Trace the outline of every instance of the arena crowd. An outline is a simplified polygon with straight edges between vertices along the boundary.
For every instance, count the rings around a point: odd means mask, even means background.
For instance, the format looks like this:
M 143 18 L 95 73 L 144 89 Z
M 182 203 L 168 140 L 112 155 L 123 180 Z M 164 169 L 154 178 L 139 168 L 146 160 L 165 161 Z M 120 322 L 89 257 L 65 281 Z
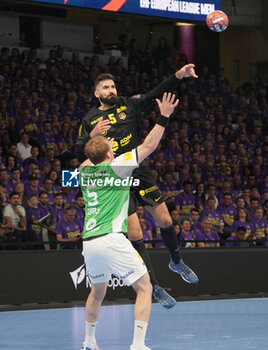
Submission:
M 64 59 L 64 50 L 60 47 L 51 50 L 46 61 L 37 57 L 37 49 L 31 49 L 21 52 L 16 48 L 2 48 L 0 60 L 1 73 L 0 78 L 0 202 L 1 208 L 0 249 L 49 249 L 80 248 L 84 216 L 84 200 L 78 188 L 62 187 L 62 170 L 75 170 L 79 165 L 74 149 L 81 120 L 90 109 L 96 107 L 98 102 L 94 95 L 94 81 L 98 74 L 105 72 L 114 74 L 119 95 L 131 96 L 145 94 L 187 62 L 186 54 L 174 55 L 162 37 L 154 50 L 139 51 L 134 38 L 128 44 L 122 39 L 118 46 L 128 58 L 128 69 L 124 67 L 122 59 L 111 56 L 108 64 L 100 65 L 98 54 L 80 60 L 79 53 L 74 52 L 71 60 Z M 173 115 L 157 150 L 146 160 L 159 187 L 164 195 L 173 220 L 181 247 L 203 247 L 268 245 L 268 109 L 267 88 L 258 77 L 254 83 L 248 83 L 238 87 L 233 86 L 225 76 L 223 68 L 213 75 L 207 67 L 197 67 L 198 79 L 190 78 L 179 83 L 176 93 L 181 102 Z M 146 210 L 139 206 L 137 211 L 148 247 L 163 247 L 160 230 L 157 224 Z M 159 112 L 156 104 L 153 110 L 145 110 L 140 120 L 141 143 L 155 123 Z

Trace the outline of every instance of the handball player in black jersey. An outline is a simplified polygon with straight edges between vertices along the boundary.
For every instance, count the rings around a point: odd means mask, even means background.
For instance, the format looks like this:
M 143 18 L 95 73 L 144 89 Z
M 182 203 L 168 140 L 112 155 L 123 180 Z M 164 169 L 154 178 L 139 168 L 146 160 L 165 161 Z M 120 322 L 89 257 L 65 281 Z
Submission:
M 100 135 L 114 139 L 113 150 L 117 156 L 136 148 L 139 144 L 139 123 L 143 110 L 148 109 L 155 99 L 162 96 L 164 92 L 172 92 L 181 79 L 189 77 L 197 78 L 194 68 L 194 64 L 187 64 L 170 77 L 146 94 L 138 97 L 118 97 L 113 75 L 106 73 L 101 74 L 96 78 L 95 85 L 95 95 L 98 99 L 100 103 L 99 107 L 89 111 L 82 120 L 76 145 L 77 156 L 80 162 L 85 161 L 86 157 L 84 153 L 84 149 L 85 145 L 90 138 Z M 150 213 L 161 228 L 161 234 L 164 242 L 170 253 L 170 259 L 169 268 L 173 271 L 180 274 L 186 282 L 194 284 L 198 282 L 198 278 L 194 272 L 183 262 L 179 251 L 177 238 L 170 215 L 161 192 L 155 184 L 149 169 L 144 160 L 138 168 L 134 170 L 132 176 L 136 178 L 140 179 L 140 185 L 132 188 L 130 194 L 128 225 L 128 236 L 134 247 L 142 257 L 148 269 L 153 287 L 153 295 L 156 300 L 166 308 L 171 308 L 176 304 L 175 300 L 162 288 L 160 287 L 153 270 L 148 253 L 145 248 L 143 240 L 143 236 L 136 210 L 138 205 L 143 206 Z M 160 116 L 158 120 L 159 125 L 166 122 L 166 118 Z

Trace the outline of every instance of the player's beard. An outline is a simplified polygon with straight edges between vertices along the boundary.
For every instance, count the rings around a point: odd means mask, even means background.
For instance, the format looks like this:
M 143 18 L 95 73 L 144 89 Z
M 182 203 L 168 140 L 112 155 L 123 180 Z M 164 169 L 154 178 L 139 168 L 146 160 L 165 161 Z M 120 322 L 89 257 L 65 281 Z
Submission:
M 104 97 L 100 96 L 99 98 L 102 103 L 109 106 L 114 106 L 118 101 L 118 96 L 117 96 L 113 94 L 111 95 L 107 96 L 109 97 Z

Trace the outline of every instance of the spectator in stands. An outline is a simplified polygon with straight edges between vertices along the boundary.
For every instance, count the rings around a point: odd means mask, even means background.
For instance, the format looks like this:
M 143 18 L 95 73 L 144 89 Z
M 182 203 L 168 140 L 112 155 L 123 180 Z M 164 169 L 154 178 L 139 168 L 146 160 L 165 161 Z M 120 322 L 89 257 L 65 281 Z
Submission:
M 237 198 L 235 204 L 238 211 L 240 208 L 246 208 L 246 203 L 243 197 L 241 196 Z
M 29 143 L 29 137 L 26 133 L 22 133 L 20 136 L 20 142 L 17 143 L 17 149 L 20 154 L 22 159 L 24 160 L 29 157 L 31 156 L 31 150 L 32 146 Z
M 258 246 L 259 245 L 265 245 L 264 242 L 260 242 L 260 240 L 267 239 L 268 235 L 268 223 L 265 217 L 264 216 L 264 212 L 263 208 L 259 206 L 255 209 L 254 214 L 252 221 L 252 222 L 254 226 L 254 230 Z
M 13 169 L 17 167 L 17 165 L 16 158 L 12 155 L 8 155 L 6 159 L 6 169 L 9 175 L 10 176 Z
M 249 214 L 252 219 L 254 216 L 255 209 L 260 205 L 259 199 L 260 198 L 254 197 L 250 199 L 250 205 L 248 211 Z
M 38 177 L 35 175 L 30 175 L 29 178 L 29 182 L 26 181 L 25 184 L 25 194 L 28 199 L 30 195 L 35 194 L 37 197 L 39 194 L 40 190 L 40 186 Z
M 191 223 L 190 219 L 182 219 L 181 224 L 180 223 L 181 228 L 180 235 L 179 234 L 180 247 L 191 248 L 195 247 L 196 246 L 196 242 L 192 242 L 196 240 L 196 237 L 194 233 L 192 232 L 191 231 Z
M 17 182 L 15 185 L 15 192 L 19 194 L 19 204 L 23 206 L 25 210 L 27 207 L 27 202 L 28 198 L 26 196 L 24 191 L 25 187 L 24 183 L 22 182 Z
M 249 187 L 245 187 L 242 192 L 242 197 L 244 198 L 245 202 L 245 206 L 248 210 L 250 207 L 250 189 Z
M 236 208 L 233 203 L 231 193 L 225 193 L 223 197 L 223 201 L 222 205 L 219 205 L 218 208 L 217 208 L 221 215 L 224 223 L 224 229 L 223 233 L 224 237 L 226 237 L 230 236 L 231 232 L 231 227 L 234 221 L 234 217 L 236 212 Z
M 33 142 L 37 142 L 38 140 L 39 129 L 37 127 L 35 123 L 32 118 L 30 111 L 28 109 L 24 109 L 22 112 L 22 119 L 18 121 L 17 120 L 16 126 L 20 134 L 26 133 L 30 138 Z
M 217 199 L 216 192 L 216 188 L 215 184 L 209 184 L 207 187 L 207 192 L 205 196 L 206 201 L 208 198 L 209 197 L 213 197 L 215 201 L 215 207 L 217 208 L 219 204 L 218 197 Z
M 81 239 L 83 231 L 83 227 L 78 219 L 75 218 L 76 214 L 76 210 L 72 207 L 65 210 L 63 219 L 62 219 L 57 222 L 56 229 L 56 234 L 57 240 L 60 244 L 60 248 L 63 249 L 71 249 L 80 248 L 81 246 Z
M 24 181 L 28 180 L 31 175 L 33 175 L 33 171 L 38 168 L 37 163 L 37 161 L 35 160 L 30 160 L 27 167 L 25 169 L 21 174 L 21 178 L 23 182 Z
M 206 201 L 205 194 L 205 187 L 204 183 L 200 182 L 196 185 L 196 190 L 194 194 L 195 196 L 195 208 L 200 212 L 204 209 Z
M 9 204 L 5 206 L 3 214 L 5 224 L 8 224 L 12 231 L 9 235 L 8 240 L 10 240 L 16 242 L 22 242 L 24 239 L 24 232 L 26 229 L 26 213 L 24 208 L 20 205 L 19 204 L 20 197 L 18 193 L 14 192 L 13 191 L 10 195 L 10 202 Z
M 231 236 L 227 238 L 224 244 L 224 246 L 229 247 L 249 247 L 250 245 L 245 239 L 246 232 L 246 228 L 243 226 L 238 226 L 236 232 Z
M 56 193 L 54 196 L 53 200 L 53 204 L 50 209 L 52 217 L 52 226 L 56 226 L 56 224 L 59 220 L 63 219 L 64 215 L 64 211 L 62 194 L 60 193 Z
M 176 208 L 179 212 L 180 216 L 189 217 L 191 210 L 191 209 L 195 207 L 195 197 L 192 192 L 192 183 L 189 181 L 185 181 L 183 184 L 183 192 L 178 194 L 175 199 L 176 207 Z
M 175 224 L 178 225 L 180 224 L 180 218 L 179 211 L 175 209 L 171 211 L 171 216 L 173 224 L 174 226 Z
M 238 210 L 237 213 L 234 218 L 234 221 L 231 228 L 232 235 L 235 235 L 235 231 L 236 232 L 238 227 L 241 226 L 245 227 L 246 231 L 245 238 L 247 238 L 250 236 L 251 236 L 255 229 L 250 217 L 250 216 L 246 209 L 241 208 L 241 209 Z
M 85 206 L 84 199 L 82 193 L 83 192 L 78 192 L 76 196 L 75 208 L 76 212 L 76 218 L 80 221 L 82 225 L 84 225 L 85 211 Z
M 198 210 L 194 208 L 192 209 L 191 210 L 190 216 L 191 224 L 191 232 L 195 235 L 197 230 L 201 229 L 200 228 L 200 214 Z
M 53 186 L 53 182 L 48 176 L 44 181 L 42 187 L 42 191 L 45 191 L 48 196 L 49 199 L 48 202 L 49 205 L 54 205 L 54 197 Z
M 28 202 L 27 215 L 26 214 L 27 220 L 27 226 L 26 241 L 34 242 L 32 241 L 43 242 L 41 227 L 39 219 L 41 219 L 42 215 L 40 209 L 38 205 L 39 197 L 35 194 L 33 194 L 29 196 Z
M 8 185 L 9 185 L 8 188 L 9 193 L 13 192 L 15 191 L 15 187 L 16 183 L 21 182 L 20 175 L 20 169 L 18 168 L 13 168 L 11 172 L 11 174 Z
M 64 206 L 64 209 L 75 206 L 76 199 L 76 195 L 77 193 L 72 189 L 68 187 L 62 187 L 62 194 Z
M 49 162 L 45 162 L 41 167 L 40 182 L 41 183 L 43 183 L 45 179 L 46 178 L 47 178 L 49 173 L 51 169 L 51 164 Z
M 175 184 L 174 185 L 174 181 L 172 178 L 172 174 L 170 173 L 165 173 L 164 176 L 163 182 L 161 182 L 160 187 L 161 192 L 162 192 L 169 210 L 171 210 L 175 208 L 175 198 L 178 194 L 178 191 Z
M 30 156 L 24 159 L 23 163 L 23 167 L 25 170 L 28 166 L 30 161 L 33 160 L 34 160 L 35 164 L 37 164 L 38 167 L 40 167 L 41 163 L 38 157 L 39 155 L 39 147 L 37 146 L 32 146 L 30 152 Z
M 57 152 L 57 148 L 56 139 L 52 132 L 52 126 L 50 121 L 48 120 L 46 120 L 44 124 L 44 132 L 40 135 L 39 139 L 39 143 L 42 153 L 45 154 L 48 149 L 52 149 Z
M 147 229 L 146 222 L 144 217 L 139 217 L 139 220 L 141 227 L 143 235 L 143 240 L 146 241 L 152 241 L 153 237 L 152 238 L 152 233 L 151 231 Z M 148 248 L 152 248 L 152 242 L 147 242 L 146 244 L 145 242 L 145 247 Z
M 217 247 L 221 246 L 219 241 L 220 239 L 216 231 L 212 230 L 212 224 L 210 219 L 205 217 L 202 221 L 201 225 L 201 229 L 196 232 L 197 246 L 200 247 Z
M 2 214 L 2 210 L 8 203 L 8 198 L 6 193 L 5 192 L 4 187 L 1 183 L 0 185 L 0 214 Z
M 62 125 L 62 129 L 60 133 L 57 136 L 57 146 L 60 153 L 61 154 L 63 154 L 65 152 L 70 152 L 71 148 L 72 150 L 74 146 L 74 142 L 73 135 L 74 137 L 73 131 L 68 122 L 64 122 Z
M 50 179 L 51 180 L 53 185 L 52 184 L 52 189 L 53 193 L 57 193 L 60 192 L 61 184 L 58 173 L 54 170 L 53 169 L 53 165 L 55 168 L 55 162 L 57 161 L 54 161 L 51 169 L 48 175 L 48 179 Z M 58 160 L 58 162 L 60 166 L 60 162 Z
M 215 206 L 215 201 L 214 197 L 208 197 L 207 201 L 206 202 L 206 206 L 202 211 L 200 215 L 200 221 L 202 221 L 204 217 L 210 218 L 213 230 L 214 230 L 220 235 L 222 235 L 224 227 L 224 224 L 221 215 Z

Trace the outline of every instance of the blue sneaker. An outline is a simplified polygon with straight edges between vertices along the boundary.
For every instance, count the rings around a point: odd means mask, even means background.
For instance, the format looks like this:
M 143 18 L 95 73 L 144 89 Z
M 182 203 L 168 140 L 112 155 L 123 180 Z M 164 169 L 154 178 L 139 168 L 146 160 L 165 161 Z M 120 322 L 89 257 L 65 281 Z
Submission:
M 199 280 L 196 274 L 184 263 L 182 259 L 181 258 L 177 264 L 175 264 L 171 259 L 169 263 L 169 268 L 173 271 L 180 274 L 184 281 L 189 282 L 187 283 L 195 284 L 199 282 Z
M 176 303 L 175 299 L 168 294 L 163 288 L 158 285 L 154 285 L 153 288 L 153 296 L 157 301 L 159 303 L 164 307 L 167 309 L 169 309 L 175 306 L 176 304 Z

